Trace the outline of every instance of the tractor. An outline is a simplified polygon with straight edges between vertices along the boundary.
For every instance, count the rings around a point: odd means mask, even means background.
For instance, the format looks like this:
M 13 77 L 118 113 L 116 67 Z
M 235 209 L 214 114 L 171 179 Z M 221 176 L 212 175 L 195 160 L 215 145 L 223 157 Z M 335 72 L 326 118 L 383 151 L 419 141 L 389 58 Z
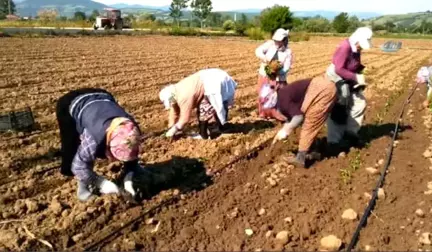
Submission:
M 96 30 L 100 28 L 107 30 L 114 28 L 116 30 L 121 30 L 125 27 L 130 26 L 124 23 L 125 20 L 121 17 L 121 11 L 117 9 L 107 8 L 104 9 L 104 14 L 101 16 L 96 17 L 96 21 L 93 25 L 94 30 Z

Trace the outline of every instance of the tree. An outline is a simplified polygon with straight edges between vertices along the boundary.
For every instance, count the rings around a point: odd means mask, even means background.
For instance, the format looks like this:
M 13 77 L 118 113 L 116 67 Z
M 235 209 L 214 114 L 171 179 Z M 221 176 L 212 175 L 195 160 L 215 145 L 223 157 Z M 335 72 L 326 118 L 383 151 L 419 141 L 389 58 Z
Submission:
M 293 29 L 300 30 L 302 30 L 304 26 L 304 20 L 301 18 L 294 17 L 293 20 Z
M 287 6 L 282 6 L 276 5 L 274 6 L 266 9 L 261 12 L 260 19 L 261 27 L 264 31 L 268 32 L 273 33 L 279 28 L 290 29 L 293 27 L 293 14 Z
M 349 26 L 348 30 L 349 32 L 353 32 L 358 28 L 362 26 L 362 24 L 358 18 L 356 17 L 358 16 L 351 16 L 349 19 Z
M 96 19 L 100 14 L 98 10 L 93 10 L 90 16 L 89 17 L 89 21 L 94 22 L 96 21 Z
M 80 11 L 76 11 L 74 14 L 74 15 L 73 19 L 79 21 L 87 20 L 86 19 L 86 14 L 84 12 Z
M 13 0 L 0 0 L 0 19 L 5 19 L 7 15 L 11 14 L 15 14 L 16 12 L 16 8 L 15 4 Z
M 333 28 L 339 33 L 346 33 L 348 30 L 350 24 L 348 18 L 349 20 L 349 17 L 347 13 L 343 12 L 336 16 L 333 22 Z
M 208 18 L 209 22 L 209 25 L 213 27 L 221 27 L 223 25 L 222 18 L 222 14 L 218 12 L 211 12 Z
M 192 0 L 191 5 L 191 6 L 193 9 L 193 15 L 199 19 L 201 24 L 201 28 L 203 28 L 203 24 L 213 9 L 211 0 Z
M 249 24 L 248 23 L 248 16 L 247 18 L 246 14 L 242 13 L 241 15 L 240 24 L 245 25 Z
M 319 16 L 316 17 L 307 19 L 306 21 L 305 19 L 303 26 L 305 31 L 306 30 L 308 32 L 329 32 L 331 28 L 331 24 L 329 20 L 323 17 Z
M 38 11 L 38 16 L 41 21 L 46 22 L 51 21 L 55 21 L 58 15 L 58 13 L 56 9 L 43 9 Z
M 187 7 L 187 1 L 189 0 L 172 0 L 172 2 L 170 8 L 170 16 L 175 20 L 173 21 L 177 22 L 177 25 L 180 26 L 180 19 L 183 14 L 181 10 Z
M 394 23 L 389 20 L 390 21 L 387 21 L 384 25 L 386 29 L 388 32 L 392 32 L 396 26 Z

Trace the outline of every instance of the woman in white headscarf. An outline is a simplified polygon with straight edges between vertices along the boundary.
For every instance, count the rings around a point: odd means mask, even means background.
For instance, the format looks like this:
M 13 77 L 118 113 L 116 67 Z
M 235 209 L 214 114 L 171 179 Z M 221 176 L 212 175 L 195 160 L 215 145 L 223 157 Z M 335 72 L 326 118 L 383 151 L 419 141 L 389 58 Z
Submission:
M 235 92 L 237 84 L 228 73 L 220 69 L 215 68 L 202 70 L 191 75 L 185 78 L 176 84 L 170 85 L 162 89 L 159 95 L 160 99 L 164 104 L 166 109 L 169 110 L 169 122 L 166 137 L 172 137 L 178 132 L 182 130 L 189 121 L 194 109 L 197 109 L 197 115 L 199 123 L 200 135 L 194 138 L 199 139 L 207 139 L 209 136 L 209 123 L 216 122 L 220 131 L 226 123 L 228 119 L 228 109 L 233 105 Z
M 279 86 L 287 84 L 287 75 L 291 68 L 292 67 L 293 57 L 291 49 L 289 49 L 288 44 L 289 30 L 287 30 L 280 28 L 273 35 L 272 39 L 266 42 L 258 47 L 255 52 L 256 56 L 261 60 L 261 63 L 259 71 L 258 80 L 257 93 L 259 94 L 264 84 L 269 84 L 277 90 Z M 262 105 L 262 101 L 258 98 L 258 106 L 259 116 L 265 118 L 274 118 L 277 116 L 274 109 L 264 109 Z M 266 66 L 271 62 L 278 62 L 281 66 L 280 70 L 273 79 L 270 79 L 266 70 Z
M 358 133 L 362 124 L 367 103 L 362 91 L 366 88 L 365 78 L 363 74 L 364 67 L 361 62 L 361 51 L 371 49 L 371 40 L 373 33 L 371 29 L 367 27 L 360 27 L 348 38 L 341 42 L 333 56 L 332 64 L 328 68 L 326 74 L 329 79 L 337 85 L 338 101 L 334 107 L 327 124 L 328 130 L 328 135 L 327 140 L 330 145 L 334 145 L 329 149 L 338 149 L 333 147 L 337 147 L 340 143 L 345 134 L 353 145 L 359 144 Z
M 431 104 L 432 100 L 432 66 L 428 67 L 426 66 L 424 66 L 420 68 L 417 74 L 416 82 L 420 84 L 426 84 L 427 86 L 427 98 L 425 102 L 424 100 L 423 107 L 427 107 Z

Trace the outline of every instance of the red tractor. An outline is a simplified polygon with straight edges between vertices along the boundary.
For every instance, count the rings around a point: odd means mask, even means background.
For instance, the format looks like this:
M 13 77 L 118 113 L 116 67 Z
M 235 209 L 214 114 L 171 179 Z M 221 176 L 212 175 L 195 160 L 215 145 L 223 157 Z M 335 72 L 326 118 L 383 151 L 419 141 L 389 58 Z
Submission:
M 116 9 L 110 8 L 105 8 L 104 11 L 103 15 L 96 18 L 96 22 L 94 23 L 93 28 L 96 30 L 100 28 L 104 28 L 106 30 L 113 29 L 117 30 L 121 30 L 125 27 L 124 20 L 121 16 L 121 11 Z

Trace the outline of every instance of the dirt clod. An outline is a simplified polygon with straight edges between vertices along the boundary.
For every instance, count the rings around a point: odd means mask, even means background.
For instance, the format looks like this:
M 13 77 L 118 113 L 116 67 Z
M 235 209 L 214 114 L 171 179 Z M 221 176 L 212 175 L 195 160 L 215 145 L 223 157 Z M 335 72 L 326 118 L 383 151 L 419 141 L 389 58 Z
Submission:
M 423 245 L 431 245 L 431 234 L 429 232 L 425 232 L 424 234 L 423 232 L 419 238 L 419 243 Z
M 378 199 L 380 199 L 384 200 L 386 196 L 383 188 L 379 188 L 378 191 L 377 195 L 378 193 Z
M 56 215 L 60 215 L 58 214 L 62 213 L 63 209 L 61 202 L 57 199 L 53 199 L 50 204 L 49 209 Z
M 289 232 L 287 231 L 281 231 L 277 233 L 276 238 L 276 243 L 282 244 L 284 245 L 289 242 Z
M 339 249 L 341 247 L 342 243 L 341 239 L 340 239 L 333 235 L 329 235 L 321 239 L 320 244 L 323 249 L 330 251 L 335 251 Z
M 366 171 L 370 174 L 375 175 L 380 174 L 379 170 L 375 168 L 371 167 L 367 167 L 369 168 L 366 168 Z
M 356 220 L 358 215 L 357 214 L 353 209 L 348 209 L 344 211 L 342 215 L 342 218 L 346 220 Z
M 432 156 L 432 152 L 430 150 L 426 150 L 423 154 L 423 157 L 426 158 L 431 158 Z
M 252 229 L 245 229 L 245 234 L 248 236 L 252 236 L 254 233 Z
M 25 204 L 27 208 L 27 212 L 28 214 L 37 212 L 38 210 L 39 212 L 40 206 L 37 201 L 31 200 L 27 200 L 26 199 Z
M 424 211 L 421 209 L 417 209 L 415 212 L 416 216 L 421 217 L 419 218 L 423 218 L 425 215 Z

